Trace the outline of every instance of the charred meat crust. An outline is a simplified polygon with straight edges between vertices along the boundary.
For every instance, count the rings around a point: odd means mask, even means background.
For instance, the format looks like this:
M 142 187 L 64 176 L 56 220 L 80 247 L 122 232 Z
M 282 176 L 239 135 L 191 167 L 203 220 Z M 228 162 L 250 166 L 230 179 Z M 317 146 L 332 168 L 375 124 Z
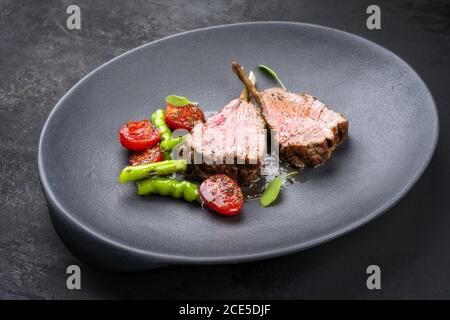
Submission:
M 261 169 L 259 164 L 254 165 L 248 164 L 224 164 L 216 165 L 200 164 L 198 165 L 188 165 L 188 171 L 194 175 L 198 179 L 202 181 L 215 174 L 219 174 L 219 173 L 228 175 L 231 178 L 237 181 L 239 185 L 248 185 L 259 178 Z

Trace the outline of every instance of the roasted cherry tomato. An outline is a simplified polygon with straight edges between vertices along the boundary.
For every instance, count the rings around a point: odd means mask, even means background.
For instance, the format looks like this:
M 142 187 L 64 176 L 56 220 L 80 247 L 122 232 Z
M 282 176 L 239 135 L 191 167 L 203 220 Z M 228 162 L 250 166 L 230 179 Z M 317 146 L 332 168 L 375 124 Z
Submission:
M 240 212 L 243 204 L 243 195 L 239 186 L 236 181 L 235 181 L 226 175 L 222 174 L 216 174 L 203 181 L 199 188 L 200 195 L 207 207 L 223 215 L 231 216 Z
M 149 148 L 157 144 L 160 140 L 160 134 L 158 130 L 154 128 L 150 121 L 146 120 L 144 120 L 137 122 L 129 122 L 123 125 L 120 131 L 120 141 L 123 146 L 128 149 L 134 151 L 141 151 L 145 149 Z
M 160 145 L 158 145 L 151 148 L 146 149 L 142 151 L 134 151 L 131 155 L 129 159 L 129 164 L 133 166 L 149 163 L 164 161 L 164 155 L 159 146 Z
M 185 129 L 191 131 L 194 126 L 196 122 L 204 122 L 205 118 L 203 113 L 201 109 L 196 106 L 191 104 L 184 106 L 179 107 L 168 104 L 166 110 L 165 120 L 167 124 L 172 130 L 179 129 Z

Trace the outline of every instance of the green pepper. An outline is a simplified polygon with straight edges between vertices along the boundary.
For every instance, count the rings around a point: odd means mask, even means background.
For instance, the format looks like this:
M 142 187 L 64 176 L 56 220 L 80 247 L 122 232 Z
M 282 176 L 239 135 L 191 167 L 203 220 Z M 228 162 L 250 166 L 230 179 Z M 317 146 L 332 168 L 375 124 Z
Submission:
M 162 177 L 152 177 L 152 178 L 136 181 L 137 188 L 138 190 L 138 194 L 142 196 L 144 195 L 155 194 L 165 196 L 170 196 L 174 198 L 182 198 L 187 201 L 190 202 L 194 201 L 201 202 L 199 194 L 197 185 L 188 181 L 180 181 L 166 178 Z
M 157 109 L 151 116 L 151 120 L 153 124 L 160 132 L 161 138 L 161 142 L 171 140 L 172 138 L 171 130 L 170 129 L 167 125 L 165 121 L 165 111 L 161 109 Z
M 169 140 L 162 141 L 160 144 L 160 147 L 162 151 L 169 151 L 171 150 L 180 143 L 184 140 L 184 136 L 179 136 L 181 137 L 173 138 L 172 138 Z
M 139 180 L 153 176 L 168 175 L 176 172 L 185 171 L 187 167 L 187 162 L 183 159 L 179 160 L 167 160 L 159 162 L 151 163 L 144 164 L 135 166 L 128 166 L 123 169 L 119 177 L 119 182 L 122 183 Z
M 292 172 L 281 176 L 277 177 L 270 182 L 265 189 L 260 200 L 260 204 L 265 207 L 269 206 L 272 202 L 276 200 L 283 184 L 284 179 L 291 175 L 297 174 L 299 172 Z
M 164 151 L 164 160 L 170 160 L 172 159 L 171 154 L 171 150 L 169 151 Z

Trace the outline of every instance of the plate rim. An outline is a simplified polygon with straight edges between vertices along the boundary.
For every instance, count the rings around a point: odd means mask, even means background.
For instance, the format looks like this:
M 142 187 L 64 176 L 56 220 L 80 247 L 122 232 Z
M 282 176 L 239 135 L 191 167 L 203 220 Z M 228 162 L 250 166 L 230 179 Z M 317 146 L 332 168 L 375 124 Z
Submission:
M 42 128 L 39 139 L 38 152 L 38 174 L 44 194 L 48 203 L 56 210 L 49 212 L 50 216 L 56 213 L 95 239 L 121 250 L 127 251 L 152 260 L 162 261 L 167 264 L 210 264 L 251 261 L 275 257 L 301 251 L 335 239 L 361 227 L 367 223 L 380 216 L 391 208 L 403 198 L 417 182 L 428 166 L 435 152 L 439 135 L 439 113 L 434 99 L 427 85 L 416 71 L 405 61 L 396 54 L 385 47 L 363 37 L 349 32 L 330 27 L 309 23 L 290 21 L 253 21 L 228 24 L 223 24 L 190 30 L 174 34 L 149 42 L 127 51 L 111 59 L 97 67 L 84 76 L 65 93 L 58 101 L 49 114 Z M 289 25 L 313 28 L 340 33 L 346 36 L 353 37 L 360 41 L 365 42 L 380 49 L 390 55 L 408 68 L 420 81 L 431 99 L 433 115 L 435 119 L 433 141 L 424 161 L 416 172 L 400 191 L 395 194 L 390 200 L 368 214 L 363 218 L 353 222 L 345 227 L 309 241 L 267 250 L 261 250 L 254 253 L 211 256 L 200 256 L 162 253 L 133 247 L 113 239 L 83 224 L 72 216 L 59 202 L 49 183 L 44 169 L 43 150 L 44 139 L 50 123 L 56 112 L 79 86 L 103 68 L 121 58 L 137 51 L 165 40 L 208 30 L 227 28 L 251 25 Z

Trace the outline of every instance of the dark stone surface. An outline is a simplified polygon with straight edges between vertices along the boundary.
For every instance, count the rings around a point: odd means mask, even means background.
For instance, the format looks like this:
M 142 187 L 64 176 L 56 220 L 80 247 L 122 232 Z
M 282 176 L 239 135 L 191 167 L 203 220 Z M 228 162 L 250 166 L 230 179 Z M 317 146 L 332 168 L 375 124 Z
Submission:
M 448 1 L 375 1 L 382 8 L 382 30 L 371 31 L 365 28 L 367 1 L 273 1 L 184 1 L 180 0 L 158 1 L 75 1 L 82 9 L 82 31 L 68 31 L 65 27 L 65 9 L 73 1 L 4 1 L 0 2 L 0 225 L 0 298 L 62 298 L 66 299 L 89 298 L 450 298 L 450 227 L 449 172 L 446 166 L 450 160 L 450 149 L 446 141 L 449 134 L 450 68 L 450 5 Z M 325 25 L 358 34 L 386 47 L 411 64 L 428 85 L 437 103 L 441 120 L 440 138 L 435 155 L 429 167 L 418 183 L 404 199 L 386 214 L 357 231 L 319 247 L 300 253 L 270 260 L 234 265 L 204 266 L 172 266 L 146 272 L 123 274 L 106 272 L 86 265 L 73 256 L 62 244 L 52 227 L 37 175 L 37 147 L 40 131 L 47 116 L 60 97 L 85 74 L 104 62 L 130 49 L 153 40 L 183 31 L 212 25 L 259 20 L 299 21 Z M 367 291 L 365 269 L 370 264 L 379 264 L 382 269 L 382 291 Z M 82 269 L 82 291 L 66 290 L 66 266 L 77 263 Z

